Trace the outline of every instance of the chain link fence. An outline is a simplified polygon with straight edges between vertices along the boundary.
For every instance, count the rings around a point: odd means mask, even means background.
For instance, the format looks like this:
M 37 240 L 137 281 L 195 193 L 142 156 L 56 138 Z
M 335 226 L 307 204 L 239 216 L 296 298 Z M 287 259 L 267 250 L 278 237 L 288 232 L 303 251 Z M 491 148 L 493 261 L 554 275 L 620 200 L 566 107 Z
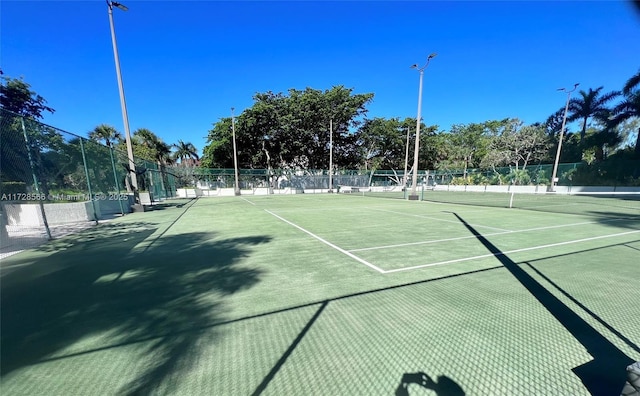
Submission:
M 491 169 L 470 169 L 464 170 L 454 169 L 422 170 L 418 171 L 418 184 L 423 186 L 446 185 L 497 185 L 548 186 L 552 178 L 553 164 L 528 165 L 526 168 L 502 167 Z M 611 160 L 603 163 L 588 164 L 584 162 L 559 164 L 557 172 L 558 185 L 571 186 L 640 186 L 640 160 Z M 327 191 L 330 187 L 330 178 L 327 170 L 238 169 L 238 189 L 249 191 L 264 187 L 275 189 L 291 189 L 300 191 Z M 348 186 L 362 188 L 390 188 L 408 186 L 412 184 L 412 171 L 405 174 L 403 170 L 377 170 L 336 170 L 331 177 L 331 185 L 335 190 L 339 186 Z M 234 188 L 235 174 L 233 169 L 184 168 L 174 170 L 181 173 L 180 179 L 183 185 L 213 190 Z
M 116 149 L 5 110 L 0 108 L 0 233 L 1 245 L 0 254 L 5 255 L 75 231 L 130 212 L 135 200 L 128 174 L 128 155 Z M 175 196 L 175 177 L 152 161 L 137 159 L 136 164 L 141 198 L 147 192 L 153 201 Z

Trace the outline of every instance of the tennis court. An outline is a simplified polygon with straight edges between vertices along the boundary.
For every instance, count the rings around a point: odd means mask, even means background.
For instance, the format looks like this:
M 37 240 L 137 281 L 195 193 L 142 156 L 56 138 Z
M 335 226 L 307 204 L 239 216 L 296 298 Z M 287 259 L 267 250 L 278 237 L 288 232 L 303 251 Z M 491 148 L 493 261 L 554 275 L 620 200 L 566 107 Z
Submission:
M 557 209 L 489 207 L 476 202 L 412 201 L 374 198 L 360 194 L 302 194 L 285 196 L 249 196 L 167 201 L 149 212 L 132 214 L 4 259 L 1 265 L 2 394 L 11 395 L 259 395 L 600 395 L 621 394 L 628 364 L 640 360 L 640 288 L 636 287 L 640 265 L 640 200 L 602 200 L 592 208 L 573 204 L 578 200 L 541 203 Z

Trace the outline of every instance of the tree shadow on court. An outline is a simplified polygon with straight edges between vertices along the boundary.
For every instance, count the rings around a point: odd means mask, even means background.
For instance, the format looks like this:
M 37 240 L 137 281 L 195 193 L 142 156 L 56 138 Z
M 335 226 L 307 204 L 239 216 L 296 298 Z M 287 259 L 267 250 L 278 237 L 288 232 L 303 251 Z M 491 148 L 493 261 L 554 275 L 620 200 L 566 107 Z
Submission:
M 612 343 L 566 305 L 476 230 L 456 213 L 451 212 L 503 265 L 548 311 L 578 342 L 582 344 L 594 360 L 573 369 L 574 373 L 578 376 L 591 394 L 595 396 L 601 396 L 619 394 L 626 379 L 625 368 L 634 361 L 621 351 Z
M 118 349 L 122 364 L 144 368 L 134 379 L 115 393 L 131 395 L 174 392 L 180 376 L 198 360 L 198 353 L 203 343 L 210 344 L 217 336 L 216 328 L 207 326 L 225 320 L 225 297 L 254 285 L 260 280 L 261 271 L 241 266 L 242 259 L 251 254 L 255 246 L 270 242 L 270 237 L 224 238 L 220 235 L 200 232 L 176 235 L 163 235 L 161 240 L 144 240 L 158 230 L 156 224 L 129 222 L 97 227 L 42 247 L 44 255 L 34 263 L 28 256 L 21 260 L 14 260 L 15 270 L 3 275 L 0 313 L 1 327 L 0 346 L 1 350 L 0 373 L 2 377 L 26 366 L 81 356 L 92 358 L 92 353 Z M 105 355 L 96 354 L 94 365 Z
M 454 381 L 450 378 L 444 375 L 439 375 L 435 381 L 424 372 L 417 372 L 415 373 L 404 373 L 395 393 L 395 396 L 411 396 L 410 385 L 414 384 L 421 388 L 434 391 L 436 396 L 464 396 L 465 394 L 464 390 Z
M 608 226 L 617 227 L 627 228 L 636 230 L 640 229 L 640 206 L 637 214 L 623 214 L 615 212 L 609 211 L 587 212 L 583 214 L 593 216 L 596 222 L 604 226 Z

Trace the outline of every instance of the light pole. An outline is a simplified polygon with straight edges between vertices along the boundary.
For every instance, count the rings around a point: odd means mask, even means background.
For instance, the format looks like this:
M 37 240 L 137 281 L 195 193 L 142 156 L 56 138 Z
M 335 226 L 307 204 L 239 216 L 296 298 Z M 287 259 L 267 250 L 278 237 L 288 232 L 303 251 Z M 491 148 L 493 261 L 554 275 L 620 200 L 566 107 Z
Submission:
M 235 108 L 231 107 L 232 123 L 232 130 L 233 150 L 234 168 L 235 182 L 235 186 L 234 191 L 236 196 L 240 195 L 238 170 L 237 155 L 236 141 L 235 132 L 235 124 L 234 109 Z
M 418 200 L 418 196 L 416 191 L 417 183 L 418 164 L 419 152 L 419 139 L 420 131 L 421 115 L 422 95 L 423 79 L 424 71 L 427 67 L 432 59 L 438 54 L 433 53 L 428 56 L 426 64 L 421 68 L 416 64 L 415 64 L 410 67 L 416 69 L 420 72 L 419 87 L 418 107 L 417 116 L 417 123 L 416 130 L 415 147 L 414 158 L 411 193 L 408 198 L 411 200 Z
M 406 143 L 405 162 L 403 180 L 403 191 L 405 191 L 407 182 L 408 163 L 409 149 L 410 128 L 411 127 L 407 126 L 407 136 Z
M 134 194 L 137 194 L 138 185 L 134 159 L 132 148 L 131 138 L 127 111 L 124 91 L 118 52 L 112 11 L 114 6 L 124 11 L 128 11 L 128 8 L 122 4 L 113 1 L 107 0 L 108 10 L 114 55 L 119 92 L 123 119 L 125 132 L 125 137 L 129 166 L 129 171 Z
M 549 190 L 551 192 L 555 192 L 555 188 L 558 180 L 556 176 L 559 163 L 560 156 L 563 139 L 567 116 L 571 93 L 575 91 L 580 83 L 575 83 L 573 89 L 569 90 L 565 88 L 559 88 L 558 91 L 566 92 L 567 96 L 562 125 L 561 128 L 557 150 L 553 169 L 551 182 Z
M 330 119 L 330 139 L 329 166 L 329 193 L 332 193 L 333 191 L 332 171 L 333 165 L 333 141 L 332 134 L 333 136 L 332 129 L 332 119 Z

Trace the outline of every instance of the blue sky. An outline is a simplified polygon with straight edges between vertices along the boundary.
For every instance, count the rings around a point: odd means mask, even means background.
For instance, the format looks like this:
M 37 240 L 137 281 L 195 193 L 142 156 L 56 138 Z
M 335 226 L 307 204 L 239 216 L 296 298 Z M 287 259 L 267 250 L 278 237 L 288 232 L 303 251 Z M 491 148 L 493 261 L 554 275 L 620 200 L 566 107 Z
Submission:
M 543 120 L 563 106 L 566 96 L 555 89 L 581 83 L 580 90 L 605 86 L 605 91 L 618 90 L 640 67 L 640 13 L 630 1 L 493 1 L 416 1 L 404 2 L 372 1 L 297 1 L 287 2 L 265 1 L 122 1 L 130 11 L 113 10 L 131 129 L 149 128 L 169 144 L 181 139 L 192 142 L 201 152 L 209 129 L 221 118 L 230 116 L 230 107 L 236 107 L 236 115 L 252 105 L 255 92 L 285 92 L 291 88 L 328 89 L 337 84 L 353 88 L 355 93 L 375 93 L 367 117 L 416 117 L 419 74 L 408 67 L 415 63 L 424 64 L 429 53 L 438 52 L 425 72 L 422 117 L 427 124 L 447 129 L 451 125 L 514 117 L 529 123 Z M 0 64 L 6 76 L 23 77 L 57 112 L 45 115 L 44 122 L 83 136 L 97 125 L 104 122 L 124 131 L 120 107 L 106 2 L 101 0 L 83 1 L 2 1 L 0 8 Z

